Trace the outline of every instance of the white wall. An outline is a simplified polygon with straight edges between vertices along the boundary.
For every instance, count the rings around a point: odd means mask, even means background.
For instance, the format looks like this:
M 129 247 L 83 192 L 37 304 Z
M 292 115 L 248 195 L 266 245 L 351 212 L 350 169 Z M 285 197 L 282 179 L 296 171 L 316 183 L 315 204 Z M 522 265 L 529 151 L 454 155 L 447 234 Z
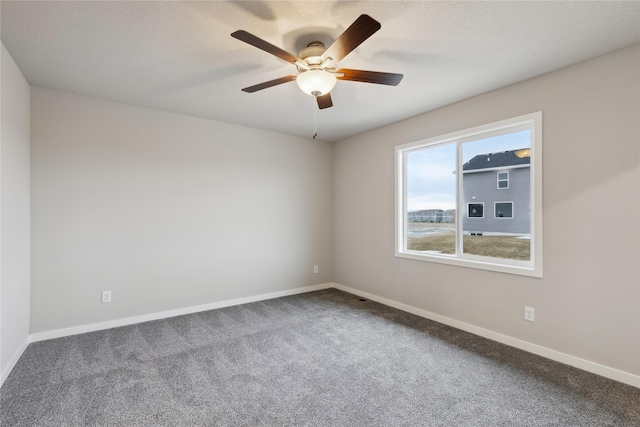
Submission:
M 0 281 L 0 384 L 4 381 L 26 347 L 29 333 L 30 291 L 30 87 L 3 44 L 1 54 L 1 103 L 0 168 L 1 172 L 0 225 Z
M 46 89 L 32 88 L 32 258 L 31 333 L 35 333 L 280 291 L 329 282 L 332 278 L 332 144 L 121 104 Z M 113 303 L 100 304 L 101 290 L 112 290 Z M 320 265 L 320 274 L 313 274 L 313 265 Z
M 624 50 L 483 95 L 339 142 L 334 149 L 335 249 L 334 253 L 335 283 L 366 292 L 635 375 L 640 374 L 640 262 L 640 46 Z M 394 257 L 394 146 L 532 112 L 543 110 L 544 258 L 544 279 L 539 279 Z M 536 323 L 523 321 L 524 305 L 536 308 Z

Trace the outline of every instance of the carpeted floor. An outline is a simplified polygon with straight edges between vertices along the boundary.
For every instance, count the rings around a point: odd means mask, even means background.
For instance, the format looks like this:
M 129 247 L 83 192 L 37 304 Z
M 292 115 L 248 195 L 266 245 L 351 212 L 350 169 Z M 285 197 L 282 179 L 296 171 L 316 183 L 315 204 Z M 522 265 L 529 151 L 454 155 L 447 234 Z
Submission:
M 199 313 L 31 344 L 1 389 L 0 421 L 2 426 L 225 426 L 248 425 L 293 426 L 311 425 L 324 426 L 640 426 L 640 390 L 448 327 L 443 325 L 332 289 Z

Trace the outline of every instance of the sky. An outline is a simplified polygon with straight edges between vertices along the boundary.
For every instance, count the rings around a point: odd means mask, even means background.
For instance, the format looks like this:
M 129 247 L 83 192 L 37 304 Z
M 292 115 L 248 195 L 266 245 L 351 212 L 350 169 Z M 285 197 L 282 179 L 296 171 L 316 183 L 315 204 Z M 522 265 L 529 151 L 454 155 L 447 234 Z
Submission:
M 441 209 L 446 210 L 455 208 L 455 193 L 456 177 L 453 172 L 457 169 L 456 160 L 456 143 L 449 144 L 412 151 L 407 153 L 407 211 L 413 211 L 427 209 Z M 486 154 L 530 147 L 530 131 L 527 130 L 469 142 L 462 145 L 462 164 L 479 154 Z

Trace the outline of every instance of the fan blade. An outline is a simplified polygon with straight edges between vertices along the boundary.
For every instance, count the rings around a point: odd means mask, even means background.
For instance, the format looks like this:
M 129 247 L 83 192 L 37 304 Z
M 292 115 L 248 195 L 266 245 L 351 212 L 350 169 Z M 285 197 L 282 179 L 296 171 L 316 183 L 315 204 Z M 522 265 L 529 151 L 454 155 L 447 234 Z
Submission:
M 349 69 L 341 69 L 335 72 L 338 80 L 345 80 L 379 84 L 397 86 L 403 78 L 402 74 L 369 71 Z M 339 74 L 345 74 L 340 77 Z
M 320 96 L 316 98 L 317 100 L 318 108 L 321 109 L 332 107 L 333 105 L 330 93 L 327 93 L 327 94 Z
M 287 76 L 272 80 L 248 87 L 242 89 L 243 92 L 251 93 L 268 88 L 281 84 L 292 81 L 296 80 L 297 76 L 293 75 Z
M 357 18 L 355 22 L 341 34 L 329 48 L 323 53 L 322 58 L 323 61 L 330 57 L 336 64 L 363 42 L 381 28 L 381 24 L 366 14 L 364 14 Z
M 231 36 L 237 39 L 247 43 L 279 58 L 287 62 L 295 64 L 304 64 L 304 66 L 309 67 L 301 59 L 266 41 L 254 35 L 243 30 L 239 30 L 232 33 Z

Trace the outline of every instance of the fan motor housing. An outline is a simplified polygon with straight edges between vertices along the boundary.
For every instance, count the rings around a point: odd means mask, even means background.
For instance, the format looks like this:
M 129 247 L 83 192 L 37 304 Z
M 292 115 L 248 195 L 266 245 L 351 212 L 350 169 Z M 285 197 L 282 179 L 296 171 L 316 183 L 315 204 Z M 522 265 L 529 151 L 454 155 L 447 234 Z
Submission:
M 298 57 L 303 60 L 312 68 L 321 68 L 327 70 L 335 69 L 335 65 L 334 65 L 329 58 L 325 63 L 323 67 L 320 67 L 323 65 L 322 56 L 327 49 L 323 43 L 319 41 L 315 41 L 308 44 L 306 48 L 303 49 L 299 52 Z M 300 72 L 305 71 L 297 67 Z

